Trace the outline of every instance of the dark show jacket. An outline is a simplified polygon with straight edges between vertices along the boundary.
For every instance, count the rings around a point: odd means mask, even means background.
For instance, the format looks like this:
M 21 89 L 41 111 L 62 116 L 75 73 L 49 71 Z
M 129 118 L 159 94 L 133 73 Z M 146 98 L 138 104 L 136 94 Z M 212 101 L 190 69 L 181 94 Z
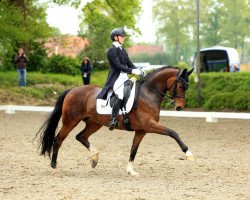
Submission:
M 132 69 L 136 69 L 135 65 L 133 64 L 129 58 L 128 54 L 124 48 L 121 49 L 120 47 L 117 48 L 112 44 L 107 53 L 107 57 L 110 65 L 110 68 L 109 72 L 108 77 L 104 86 L 101 91 L 98 95 L 97 98 L 100 99 L 106 99 L 109 90 L 112 89 L 115 82 L 118 78 L 120 74 L 120 72 L 124 72 L 130 74 L 132 73 Z
M 16 66 L 18 69 L 25 69 L 28 61 L 28 59 L 25 55 L 24 57 L 23 55 L 19 57 L 17 54 L 14 59 Z
M 81 66 L 81 72 L 82 74 L 87 73 L 89 76 L 91 74 L 92 68 L 91 64 L 89 63 L 85 65 L 84 62 L 83 62 Z

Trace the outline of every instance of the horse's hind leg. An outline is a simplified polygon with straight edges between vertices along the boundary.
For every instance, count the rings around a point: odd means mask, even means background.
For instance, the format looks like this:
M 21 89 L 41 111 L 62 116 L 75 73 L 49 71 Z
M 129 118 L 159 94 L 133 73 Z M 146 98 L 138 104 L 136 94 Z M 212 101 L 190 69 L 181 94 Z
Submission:
M 88 140 L 89 137 L 94 133 L 99 130 L 102 126 L 102 125 L 92 122 L 87 121 L 86 124 L 85 128 L 78 134 L 76 135 L 76 139 L 84 145 L 92 154 L 90 157 L 90 161 L 92 168 L 95 168 L 98 162 L 99 153 L 98 150 L 93 147 Z
M 73 130 L 73 128 L 77 125 L 71 125 L 69 126 L 63 125 L 56 137 L 55 136 L 53 147 L 53 152 L 51 162 L 51 166 L 52 168 L 56 168 L 57 162 L 57 158 L 59 149 L 62 144 L 62 143 L 66 137 L 67 137 L 71 130 Z

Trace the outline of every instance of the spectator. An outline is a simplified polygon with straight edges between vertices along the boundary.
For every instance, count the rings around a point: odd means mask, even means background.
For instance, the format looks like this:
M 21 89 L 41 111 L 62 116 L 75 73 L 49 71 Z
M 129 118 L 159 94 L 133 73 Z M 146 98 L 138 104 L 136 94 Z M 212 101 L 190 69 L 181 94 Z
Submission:
M 89 58 L 87 57 L 85 57 L 82 62 L 81 67 L 81 72 L 84 86 L 85 85 L 91 84 L 90 83 L 90 78 L 92 70 L 92 66 Z
M 233 67 L 233 72 L 239 72 L 240 69 L 239 69 L 237 64 L 234 64 Z
M 19 87 L 23 86 L 26 87 L 26 68 L 28 60 L 28 58 L 25 54 L 23 49 L 21 48 L 19 48 L 18 53 L 15 57 L 14 60 L 14 62 L 16 66 L 18 74 L 18 81 Z

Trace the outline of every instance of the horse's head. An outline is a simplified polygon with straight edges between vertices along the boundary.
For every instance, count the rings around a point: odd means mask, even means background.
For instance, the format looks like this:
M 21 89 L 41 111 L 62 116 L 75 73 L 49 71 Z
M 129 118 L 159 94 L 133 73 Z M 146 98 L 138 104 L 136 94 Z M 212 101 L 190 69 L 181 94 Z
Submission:
M 189 71 L 186 70 L 188 69 L 183 69 L 185 70 L 180 70 L 177 76 L 170 77 L 167 81 L 167 89 L 169 92 L 171 99 L 173 99 L 175 103 L 175 109 L 178 111 L 183 110 L 185 105 L 185 94 L 187 89 L 188 91 L 189 83 L 189 75 L 193 72 L 193 68 Z

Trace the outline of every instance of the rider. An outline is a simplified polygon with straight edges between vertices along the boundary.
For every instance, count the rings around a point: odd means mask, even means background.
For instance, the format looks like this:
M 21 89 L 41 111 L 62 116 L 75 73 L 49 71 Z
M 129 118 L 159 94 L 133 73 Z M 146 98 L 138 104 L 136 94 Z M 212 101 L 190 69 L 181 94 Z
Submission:
M 125 31 L 121 28 L 116 28 L 111 31 L 110 37 L 112 41 L 112 44 L 107 53 L 107 57 L 110 65 L 110 68 L 108 76 L 105 85 L 102 89 L 102 91 L 98 94 L 97 98 L 100 99 L 106 99 L 109 90 L 112 89 L 116 95 L 116 99 L 114 100 L 114 104 L 113 104 L 111 116 L 112 118 L 109 124 L 109 130 L 112 130 L 118 126 L 118 122 L 117 119 L 121 105 L 124 95 L 123 93 L 124 85 L 123 83 L 127 80 L 128 80 L 128 74 L 142 75 L 144 72 L 141 70 L 136 68 L 129 58 L 129 57 L 126 51 L 122 46 L 124 42 L 125 38 Z

